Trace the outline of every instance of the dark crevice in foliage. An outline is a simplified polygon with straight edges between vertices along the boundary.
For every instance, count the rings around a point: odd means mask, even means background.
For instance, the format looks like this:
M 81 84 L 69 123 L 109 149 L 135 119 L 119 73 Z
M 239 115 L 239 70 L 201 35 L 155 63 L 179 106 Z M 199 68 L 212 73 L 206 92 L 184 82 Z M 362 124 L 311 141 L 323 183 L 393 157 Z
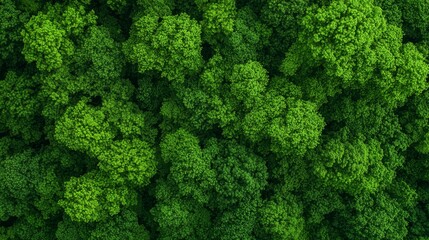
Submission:
M 207 61 L 211 58 L 212 58 L 214 54 L 214 50 L 213 49 L 209 43 L 204 42 L 202 45 L 202 50 L 201 54 L 202 54 L 204 60 Z
M 100 96 L 95 96 L 91 98 L 89 102 L 89 105 L 96 107 L 101 107 L 102 105 L 102 97 Z
M 13 226 L 18 219 L 18 217 L 13 216 L 9 217 L 6 221 L 0 221 L 0 227 L 9 227 Z

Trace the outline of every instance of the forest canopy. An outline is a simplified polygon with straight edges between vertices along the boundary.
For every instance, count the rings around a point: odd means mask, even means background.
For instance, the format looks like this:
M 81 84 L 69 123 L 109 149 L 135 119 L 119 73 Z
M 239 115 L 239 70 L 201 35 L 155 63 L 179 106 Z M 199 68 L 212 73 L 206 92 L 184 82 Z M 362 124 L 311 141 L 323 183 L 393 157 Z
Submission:
M 429 240 L 429 2 L 422 0 L 217 0 L 48 0 L 0 0 L 0 240 L 147 240 L 151 239 L 180 240 L 393 239 Z

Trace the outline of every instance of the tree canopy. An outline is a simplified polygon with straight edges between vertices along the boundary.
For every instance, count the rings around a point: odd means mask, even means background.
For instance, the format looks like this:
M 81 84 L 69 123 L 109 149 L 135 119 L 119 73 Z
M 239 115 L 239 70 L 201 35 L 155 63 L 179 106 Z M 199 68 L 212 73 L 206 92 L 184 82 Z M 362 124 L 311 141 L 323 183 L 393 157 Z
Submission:
M 0 239 L 118 240 L 127 239 L 245 240 L 324 239 L 429 239 L 429 33 L 429 2 L 421 0 L 168 0 L 104 0 L 22 1 L 0 0 L 0 158 Z

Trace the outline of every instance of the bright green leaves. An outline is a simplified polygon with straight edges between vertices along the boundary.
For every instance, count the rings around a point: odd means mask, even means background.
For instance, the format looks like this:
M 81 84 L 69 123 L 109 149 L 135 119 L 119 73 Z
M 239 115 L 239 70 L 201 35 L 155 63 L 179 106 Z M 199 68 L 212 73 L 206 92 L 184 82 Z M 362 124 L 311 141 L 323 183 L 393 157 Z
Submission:
M 36 62 L 37 68 L 43 71 L 50 71 L 59 68 L 63 63 L 63 59 L 62 55 L 67 55 L 72 53 L 73 49 L 72 45 L 65 38 L 66 32 L 56 23 L 51 21 L 44 15 L 39 14 L 31 19 L 25 26 L 25 31 L 22 31 L 22 33 L 24 44 L 23 54 L 28 62 Z
M 118 182 L 123 183 L 125 179 L 134 184 L 139 186 L 148 184 L 150 178 L 156 173 L 156 164 L 154 158 L 154 152 L 147 142 L 134 139 L 131 141 L 127 140 L 115 141 L 108 147 L 106 151 L 102 152 L 99 156 L 100 161 L 99 165 L 100 169 L 108 173 L 110 178 L 114 182 Z
M 75 35 L 77 36 L 83 33 L 85 29 L 86 26 L 96 25 L 96 20 L 97 18 L 93 11 L 86 13 L 84 6 L 81 5 L 80 7 L 76 8 L 71 7 L 67 7 L 63 13 L 60 22 L 66 32 L 71 35 Z
M 119 135 L 123 138 L 131 139 L 138 138 L 142 138 L 149 142 L 153 142 L 156 132 L 156 130 L 150 128 L 150 116 L 139 112 L 135 105 L 127 103 L 121 103 L 119 100 L 107 99 L 102 108 L 94 107 L 89 105 L 87 100 L 82 100 L 76 105 L 67 109 L 67 110 L 56 126 L 55 137 L 61 143 L 74 150 L 85 152 L 93 156 L 97 156 L 109 146 L 113 141 L 115 137 Z
M 45 100 L 43 114 L 46 118 L 58 120 L 65 111 L 68 106 L 73 105 L 81 100 L 83 96 L 89 96 L 93 99 L 103 96 L 111 98 L 117 98 L 121 100 L 129 100 L 133 92 L 134 88 L 128 80 L 120 79 L 124 62 L 124 58 L 120 48 L 120 44 L 113 41 L 107 29 L 103 27 L 96 27 L 94 26 L 86 27 L 79 25 L 75 30 L 84 31 L 79 34 L 79 39 L 74 46 L 75 50 L 73 55 L 67 58 L 68 62 L 67 66 L 62 66 L 55 71 L 38 75 L 38 79 L 41 83 L 41 88 L 40 95 Z M 70 38 L 75 39 L 75 37 Z
M 185 14 L 177 16 L 165 17 L 161 22 L 153 39 L 152 43 L 157 55 L 164 60 L 160 67 L 157 67 L 167 79 L 172 80 L 176 78 L 179 80 L 184 77 L 183 75 L 188 73 L 190 74 L 195 72 L 200 68 L 202 63 L 201 50 L 201 36 L 200 38 L 201 31 L 199 26 L 195 20 L 192 20 Z
M 231 94 L 240 101 L 243 101 L 246 108 L 250 108 L 262 100 L 262 95 L 265 91 L 268 81 L 267 71 L 263 68 L 261 64 L 257 62 L 249 62 L 242 65 L 235 65 L 230 78 L 231 84 Z
M 360 1 L 349 0 L 345 1 L 333 1 L 328 7 L 314 8 L 310 8 L 307 14 L 302 20 L 303 30 L 299 40 L 305 43 L 308 46 L 300 46 L 308 49 L 316 63 L 324 62 L 328 76 L 339 77 L 347 84 L 351 81 L 356 81 L 363 83 L 368 80 L 366 73 L 370 71 L 376 60 L 374 54 L 370 51 L 372 44 L 380 38 L 386 29 L 386 24 L 380 8 L 373 6 L 370 1 Z
M 190 18 L 187 14 L 164 17 L 158 24 L 158 18 L 150 15 L 142 17 L 135 22 L 131 31 L 131 36 L 124 46 L 124 51 L 131 61 L 137 63 L 139 68 L 139 72 L 143 73 L 149 70 L 155 70 L 160 71 L 162 76 L 172 81 L 183 82 L 188 74 L 194 74 L 202 66 L 201 45 L 201 29 L 198 23 Z
M 24 47 L 22 52 L 28 62 L 35 62 L 38 69 L 42 71 L 50 71 L 55 70 L 61 67 L 65 59 L 74 53 L 74 44 L 69 38 L 70 36 L 82 34 L 86 26 L 91 25 L 95 25 L 96 21 L 96 17 L 93 12 L 86 14 L 83 6 L 77 9 L 68 6 L 63 12 L 57 4 L 53 6 L 50 6 L 49 11 L 45 14 L 40 13 L 36 16 L 32 17 L 29 22 L 25 24 L 25 29 L 21 33 L 24 43 Z
M 230 139 L 236 139 L 242 136 L 255 143 L 268 139 L 273 152 L 284 155 L 303 155 L 308 149 L 312 149 L 318 144 L 318 140 L 324 126 L 323 118 L 318 114 L 316 105 L 304 100 L 299 100 L 301 93 L 299 88 L 287 80 L 278 78 L 271 85 L 267 71 L 259 62 L 249 61 L 244 64 L 237 64 L 228 69 L 220 68 L 213 65 L 228 64 L 220 55 L 215 55 L 208 63 L 209 67 L 202 73 L 199 82 L 190 82 L 189 87 L 176 87 L 177 95 L 184 105 L 178 105 L 177 99 L 164 102 L 161 112 L 167 118 L 179 122 L 189 122 L 189 126 L 203 130 L 221 127 L 223 136 Z M 182 117 L 180 108 L 185 108 L 191 113 L 188 120 Z
M 159 0 L 106 0 L 22 1 L 0 0 L 0 170 L 0 238 L 11 239 L 167 239 L 409 239 L 428 237 L 429 130 L 428 51 L 428 5 L 425 1 L 369 0 L 249 0 Z
M 102 101 L 102 107 L 100 110 L 108 116 L 107 120 L 110 126 L 112 126 L 116 134 L 122 136 L 122 138 L 130 139 L 141 138 L 149 143 L 153 144 L 157 133 L 157 129 L 152 127 L 152 125 L 154 122 L 154 117 L 150 113 L 146 112 L 142 112 L 134 103 L 122 101 L 121 97 L 122 98 L 128 98 L 127 92 L 119 92 L 126 96 L 121 96 L 120 94 L 114 95 L 117 98 L 108 98 Z M 111 89 L 114 90 L 122 91 L 122 89 Z
M 290 91 L 286 89 L 273 89 L 271 85 L 267 94 L 266 92 L 263 97 L 261 102 L 256 105 L 253 105 L 250 112 L 246 113 L 242 121 L 242 129 L 243 133 L 250 141 L 255 142 L 261 141 L 267 138 L 268 132 L 271 127 L 274 127 L 273 119 L 277 118 L 277 125 L 282 123 L 281 121 L 284 117 L 284 113 L 287 107 L 286 99 L 282 96 L 294 96 L 295 94 Z M 280 84 L 283 86 L 287 86 L 289 83 L 284 82 Z
M 78 178 L 72 177 L 65 185 L 64 199 L 59 201 L 59 203 L 72 220 L 80 222 L 92 222 L 102 220 L 119 213 L 122 206 L 136 205 L 136 193 L 132 190 L 124 186 L 116 185 L 110 185 L 107 176 L 92 172 Z
M 383 155 L 383 150 L 380 146 L 380 143 L 374 140 L 364 141 L 362 136 L 349 142 L 341 138 L 337 139 L 333 138 L 326 143 L 319 151 L 321 156 L 310 157 L 314 162 L 314 168 L 316 175 L 323 179 L 326 183 L 339 189 L 353 193 L 361 191 L 370 192 L 376 191 L 380 186 L 380 184 L 389 178 L 389 170 L 384 166 L 382 161 Z
M 209 44 L 204 46 L 205 53 L 210 52 L 221 55 L 225 61 L 224 66 L 231 66 L 235 64 L 246 64 L 252 61 L 256 62 L 264 58 L 262 52 L 264 47 L 269 44 L 269 38 L 271 34 L 271 30 L 259 20 L 253 9 L 246 7 L 236 9 L 235 3 L 227 0 L 214 3 L 205 3 L 200 6 L 203 10 L 203 18 L 202 25 L 204 41 Z M 210 57 L 206 55 L 204 57 Z
M 95 109 L 87 105 L 85 101 L 81 101 L 75 106 L 68 109 L 56 126 L 55 131 L 55 138 L 61 143 L 73 150 L 85 152 L 93 156 L 97 156 L 101 154 L 112 141 L 115 135 L 110 130 L 110 125 L 107 123 L 105 114 L 101 111 Z
M 323 141 L 309 157 L 313 162 L 313 167 L 317 176 L 330 186 L 339 189 L 346 191 L 350 194 L 359 194 L 359 192 L 373 192 L 391 184 L 395 176 L 395 172 L 404 162 L 403 152 L 410 144 L 409 136 L 405 135 L 399 122 L 398 116 L 386 105 L 375 102 L 366 102 L 362 100 L 354 101 L 347 96 L 338 97 L 333 102 L 326 106 L 320 111 L 325 113 L 327 124 L 326 135 L 322 137 Z
M 119 183 L 130 182 L 136 185 L 146 185 L 148 181 L 155 173 L 154 153 L 149 143 L 138 139 L 144 137 L 153 137 L 153 134 L 145 133 L 145 125 L 144 118 L 138 114 L 134 114 L 124 106 L 120 109 L 106 109 L 101 110 L 87 105 L 85 101 L 81 101 L 76 106 L 69 108 L 57 124 L 55 130 L 55 139 L 69 148 L 74 150 L 83 152 L 100 159 L 99 168 L 109 174 L 113 182 Z M 126 139 L 118 140 L 114 139 L 119 135 Z M 151 142 L 154 140 L 147 138 Z
M 202 73 L 197 83 L 195 80 L 189 88 L 179 88 L 176 90 L 180 101 L 183 103 L 183 107 L 191 111 L 191 115 L 189 116 L 190 124 L 194 127 L 200 129 L 207 129 L 213 127 L 217 122 L 220 126 L 224 127 L 229 124 L 234 120 L 236 120 L 236 116 L 232 111 L 233 108 L 232 103 L 227 101 L 221 93 L 226 94 L 228 93 L 228 88 L 224 86 L 226 70 L 217 66 L 223 66 L 225 63 L 220 55 L 216 55 L 211 59 L 210 59 L 206 70 Z M 184 117 L 180 113 L 179 116 Z M 163 114 L 162 109 L 161 112 Z
M 428 125 L 429 115 L 427 103 L 428 104 L 427 98 L 429 97 L 427 89 L 425 92 L 418 96 L 410 102 L 410 109 L 409 113 L 405 117 L 406 124 L 405 126 L 406 132 L 414 142 L 418 142 L 417 143 L 414 148 L 419 152 L 425 154 L 429 153 L 429 134 Z
M 73 107 L 69 107 L 56 124 L 54 136 L 56 140 L 70 149 L 84 153 L 98 160 L 98 169 L 93 170 L 90 174 L 86 174 L 78 178 L 72 178 L 66 184 L 66 192 L 61 203 L 67 213 L 74 221 L 87 222 L 100 221 L 119 213 L 122 207 L 136 204 L 134 187 L 147 185 L 150 179 L 156 172 L 155 152 L 151 144 L 154 140 L 154 131 L 150 130 L 149 121 L 144 121 L 143 113 L 138 113 L 134 105 L 117 102 L 107 99 L 101 108 L 88 105 L 87 100 L 82 100 Z
M 273 119 L 271 124 L 268 130 L 268 134 L 271 138 L 273 143 L 272 150 L 275 152 L 284 154 L 293 153 L 300 155 L 304 154 L 309 149 L 311 149 L 317 146 L 319 142 L 319 138 L 325 124 L 322 117 L 317 113 L 315 105 L 309 102 L 298 100 L 289 102 L 289 107 L 285 115 Z
M 411 43 L 403 44 L 398 40 L 402 38 L 402 32 L 398 27 L 389 26 L 389 32 L 379 43 L 376 49 L 377 59 L 377 64 L 378 72 L 374 76 L 373 83 L 377 88 L 378 91 L 367 91 L 370 98 L 378 99 L 381 95 L 389 105 L 401 104 L 404 103 L 408 97 L 414 94 L 419 94 L 428 87 L 426 80 L 429 70 L 427 63 L 425 63 L 423 55 L 419 52 L 415 46 Z
M 235 12 L 235 3 L 232 1 L 220 1 L 216 3 L 206 3 L 200 5 L 203 10 L 203 18 L 202 25 L 204 33 L 208 35 L 208 36 L 212 36 L 216 34 L 222 33 L 227 35 L 233 32 Z
M 88 222 L 91 221 L 98 220 L 104 216 L 101 215 L 106 214 L 101 203 L 99 199 L 101 194 L 103 193 L 103 189 L 99 185 L 101 184 L 96 181 L 87 177 L 83 178 L 73 178 L 65 185 L 66 191 L 64 196 L 65 200 L 60 200 L 60 205 L 64 208 L 66 213 L 70 216 L 72 220 L 77 221 L 84 221 Z
M 394 107 L 402 103 L 411 95 L 418 94 L 427 87 L 425 81 L 428 72 L 428 68 L 421 55 L 412 44 L 402 45 L 402 31 L 397 27 L 387 24 L 381 12 L 380 8 L 373 6 L 371 1 L 333 1 L 329 6 L 317 7 L 310 8 L 302 22 L 303 29 L 298 40 L 288 51 L 281 67 L 281 71 L 289 76 L 302 76 L 296 72 L 300 70 L 309 73 L 314 69 L 319 69 L 319 81 L 328 80 L 330 87 L 328 93 L 335 94 L 341 89 L 349 89 L 364 88 L 362 96 L 376 100 L 382 96 L 385 102 Z
M 199 239 L 206 235 L 210 225 L 210 212 L 203 206 L 209 202 L 210 192 L 215 184 L 215 173 L 211 168 L 211 161 L 203 155 L 203 152 L 199 145 L 198 139 L 187 131 L 180 129 L 173 133 L 166 135 L 161 144 L 161 156 L 169 170 L 166 180 L 159 181 L 156 188 L 157 205 L 151 211 L 155 220 L 159 223 L 160 239 Z
M 43 107 L 44 108 L 42 112 L 43 116 L 49 119 L 56 119 L 60 118 L 65 111 L 67 106 L 72 102 L 76 101 L 75 100 L 76 93 L 85 91 L 90 89 L 90 83 L 86 82 L 84 78 L 72 76 L 68 68 L 61 68 L 51 74 L 43 75 L 40 78 L 41 85 L 41 89 L 39 93 L 41 97 L 45 103 Z
M 429 67 L 425 61 L 422 55 L 416 48 L 413 44 L 407 44 L 403 45 L 400 51 L 401 56 L 396 59 L 397 66 L 396 71 L 396 81 L 391 83 L 387 79 L 383 79 L 385 84 L 392 87 L 383 86 L 386 92 L 388 92 L 391 94 L 385 94 L 392 99 L 393 99 L 400 103 L 405 102 L 406 98 L 407 98 L 413 94 L 420 94 L 423 90 L 427 89 L 428 85 L 426 81 L 427 76 L 429 72 Z
M 303 155 L 308 149 L 312 149 L 318 145 L 320 136 L 325 125 L 324 121 L 320 114 L 316 111 L 316 106 L 310 102 L 290 98 L 286 100 L 283 96 L 274 94 L 274 92 L 270 92 L 263 96 L 262 102 L 254 107 L 244 116 L 242 124 L 243 135 L 253 142 L 257 142 L 265 139 L 269 139 L 271 144 L 271 151 L 283 155 Z
M 250 61 L 255 61 L 266 58 L 262 55 L 263 48 L 269 44 L 269 38 L 271 34 L 271 29 L 259 21 L 257 15 L 249 8 L 242 8 L 235 14 L 233 31 L 225 36 L 221 35 L 217 37 L 220 39 L 215 42 L 216 37 L 214 36 L 207 40 L 217 52 L 221 53 L 225 58 L 226 60 L 232 62 L 227 65 L 236 64 L 244 64 Z

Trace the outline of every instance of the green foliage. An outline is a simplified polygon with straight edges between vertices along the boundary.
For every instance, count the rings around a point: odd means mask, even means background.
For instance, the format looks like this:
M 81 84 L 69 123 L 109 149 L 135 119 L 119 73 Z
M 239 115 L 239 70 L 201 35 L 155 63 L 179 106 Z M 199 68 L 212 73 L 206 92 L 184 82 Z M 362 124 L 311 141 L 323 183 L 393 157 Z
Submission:
M 146 15 L 151 15 L 160 17 L 172 15 L 172 13 L 174 5 L 174 1 L 170 0 L 151 1 L 149 0 L 137 0 L 137 4 L 143 8 L 143 14 Z
M 204 9 L 203 18 L 202 24 L 203 30 L 208 36 L 210 36 L 221 33 L 229 35 L 232 31 L 233 33 L 234 23 L 235 7 L 232 1 L 223 1 L 225 2 L 220 1 L 219 3 L 214 2 L 212 3 L 205 3 L 202 8 Z
M 407 223 L 406 218 L 408 217 L 408 213 L 400 206 L 400 202 L 397 200 L 384 193 L 385 194 L 378 194 L 376 199 L 364 195 L 357 199 L 356 204 L 357 215 L 355 219 L 352 220 L 351 225 L 353 228 L 348 235 L 354 237 L 359 236 L 360 238 L 379 239 L 387 238 L 392 239 L 403 239 L 407 234 Z
M 215 170 L 217 178 L 217 183 L 215 187 L 216 196 L 214 201 L 216 208 L 225 209 L 237 204 L 255 201 L 260 197 L 260 193 L 264 188 L 267 183 L 267 170 L 262 158 L 256 155 L 244 147 L 233 141 L 226 141 L 220 142 L 213 139 L 208 142 L 207 149 L 207 154 L 212 160 L 213 169 Z
M 66 8 L 62 14 L 62 18 L 59 22 L 68 35 L 78 35 L 83 34 L 85 26 L 95 25 L 97 17 L 95 16 L 94 11 L 92 11 L 87 14 L 85 10 L 85 7 L 81 5 L 77 9 L 73 7 L 66 7 Z
M 389 170 L 382 164 L 383 150 L 378 141 L 371 139 L 365 141 L 363 136 L 359 136 L 355 139 L 348 140 L 346 136 L 342 136 L 337 139 L 333 136 L 326 144 L 322 144 L 324 150 L 316 150 L 322 155 L 312 157 L 314 164 L 314 170 L 316 175 L 323 179 L 330 185 L 349 192 L 357 192 L 361 191 L 368 192 L 373 192 L 378 189 L 381 182 L 389 178 Z
M 395 0 L 376 0 L 373 2 L 383 10 L 383 14 L 388 23 L 399 27 L 402 27 L 403 20 L 402 17 L 403 13 L 401 9 L 400 3 L 399 3 Z
M 51 21 L 44 15 L 38 15 L 31 18 L 31 19 L 25 26 L 25 31 L 20 32 L 22 33 L 24 44 L 23 54 L 28 62 L 36 62 L 38 69 L 42 70 L 49 71 L 59 68 L 63 62 L 63 55 L 71 54 L 73 50 L 73 45 L 65 39 L 66 32 L 56 23 Z
M 7 63 L 3 62 L 5 59 L 15 61 L 18 59 L 12 55 L 18 50 L 20 38 L 19 29 L 22 29 L 22 24 L 20 16 L 19 16 L 21 12 L 17 9 L 13 1 L 11 0 L 4 0 L 0 2 L 0 16 L 2 20 L 0 27 L 0 66 Z
M 100 169 L 108 173 L 111 181 L 123 182 L 124 180 L 137 185 L 145 185 L 149 183 L 149 179 L 155 174 L 156 166 L 153 149 L 146 142 L 134 139 L 131 141 L 127 140 L 115 141 L 103 152 L 98 157 L 100 161 L 98 165 Z
M 30 19 L 25 25 L 25 30 L 21 31 L 24 44 L 22 52 L 28 62 L 35 62 L 38 69 L 42 71 L 51 71 L 60 68 L 65 60 L 74 53 L 75 47 L 69 36 L 78 35 L 83 33 L 85 27 L 96 23 L 96 17 L 94 12 L 86 13 L 83 6 L 79 6 L 79 8 L 67 7 L 63 10 L 57 5 L 48 6 L 49 10 L 46 14 L 40 13 Z
M 272 139 L 273 143 L 272 150 L 273 152 L 282 154 L 293 153 L 300 155 L 304 154 L 306 150 L 311 149 L 317 146 L 319 137 L 324 125 L 323 118 L 314 110 L 316 109 L 314 104 L 298 100 L 289 102 L 289 108 L 283 118 L 274 118 L 271 125 L 268 130 L 268 134 Z
M 139 68 L 139 72 L 143 73 L 149 70 L 155 70 L 160 71 L 162 76 L 172 81 L 184 82 L 186 75 L 195 73 L 202 66 L 201 47 L 201 28 L 197 22 L 185 14 L 174 16 L 168 16 L 163 18 L 159 24 L 159 17 L 148 15 L 142 17 L 135 22 L 131 31 L 131 36 L 124 46 L 124 51 L 131 61 L 137 63 Z
M 114 42 L 106 28 L 102 27 L 90 27 L 87 32 L 87 37 L 84 38 L 80 48 L 77 50 L 76 57 L 76 61 L 80 69 L 85 69 L 89 68 L 88 65 L 92 67 L 87 71 L 97 79 L 106 79 L 106 80 L 119 78 L 124 64 L 119 44 Z
M 427 80 L 429 72 L 428 1 L 422 0 L 287 0 L 158 0 L 105 0 L 23 1 L 0 0 L 0 166 L 0 239 L 120 240 L 125 239 L 226 239 L 429 239 L 429 87 Z
M 310 5 L 310 1 L 306 0 L 294 0 L 290 1 L 276 0 L 269 0 L 264 2 L 261 11 L 261 19 L 267 25 L 272 27 L 273 31 L 273 36 L 270 40 L 270 46 L 269 51 L 275 55 L 275 51 L 280 51 L 284 52 L 288 47 L 295 42 L 298 37 L 299 32 L 301 27 L 299 23 L 301 22 L 306 12 L 306 10 Z M 274 59 L 267 58 L 268 61 L 274 61 Z
M 138 224 L 136 213 L 129 210 L 124 210 L 124 211 L 110 219 L 94 224 L 89 225 L 89 226 L 84 223 L 77 223 L 68 218 L 63 219 L 59 224 L 55 236 L 56 234 L 57 239 L 64 240 L 73 240 L 84 239 L 97 240 L 106 239 L 110 240 L 125 239 L 136 240 L 140 239 L 145 240 L 149 240 L 149 235 L 144 226 Z
M 101 111 L 87 105 L 84 101 L 80 101 L 77 105 L 68 109 L 56 125 L 55 132 L 55 139 L 66 146 L 73 150 L 86 152 L 94 156 L 97 156 L 102 153 L 113 140 L 114 135 L 110 130 L 110 126 L 106 120 L 105 114 Z
M 210 221 L 210 213 L 196 202 L 176 199 L 172 199 L 165 203 L 160 203 L 153 209 L 151 211 L 154 216 L 154 220 L 159 223 L 160 239 L 200 239 L 208 233 Z
M 400 28 L 387 24 L 382 14 L 381 9 L 373 5 L 371 1 L 334 1 L 328 6 L 310 8 L 310 12 L 303 18 L 302 23 L 303 28 L 298 40 L 288 51 L 280 69 L 284 73 L 289 76 L 295 75 L 298 70 L 308 71 L 312 68 L 323 68 L 322 74 L 326 74 L 333 88 L 369 89 L 362 94 L 366 97 L 376 99 L 381 96 L 387 103 L 394 106 L 402 103 L 411 95 L 420 93 L 426 88 L 425 77 L 428 72 L 427 65 L 420 54 L 411 43 L 402 45 L 402 32 Z M 415 59 L 411 63 L 408 59 Z
M 241 239 L 255 239 L 252 233 L 255 226 L 256 214 L 256 206 L 254 202 L 249 203 L 241 204 L 234 208 L 223 212 L 215 221 L 215 225 L 213 229 L 214 233 L 213 234 L 213 239 L 232 239 L 236 240 Z
M 211 167 L 210 159 L 205 158 L 199 144 L 198 139 L 182 129 L 176 132 L 166 136 L 164 140 L 161 144 L 161 151 L 163 160 L 170 165 L 170 173 L 169 178 L 178 186 L 178 192 L 181 197 L 191 197 L 200 203 L 204 203 L 208 202 L 209 195 L 208 190 L 211 190 L 215 183 L 215 174 Z
M 143 226 L 139 224 L 136 213 L 129 210 L 126 210 L 120 213 L 122 214 L 116 216 L 112 219 L 102 222 L 98 223 L 95 228 L 91 233 L 89 239 L 92 240 L 100 240 L 104 239 L 109 240 L 123 239 L 138 240 L 146 240 L 150 239 L 149 234 Z
M 51 238 L 53 226 L 49 223 L 49 219 L 59 213 L 61 209 L 57 202 L 61 193 L 60 182 L 55 172 L 55 167 L 49 159 L 44 159 L 45 155 L 42 153 L 37 153 L 30 150 L 25 151 L 1 157 L 0 167 L 3 171 L 0 174 L 0 179 L 2 182 L 0 198 L 0 221 L 13 221 L 15 222 L 11 228 L 6 230 L 6 236 L 1 235 L 7 239 L 42 239 Z M 11 152 L 12 145 L 8 149 Z M 9 144 L 13 144 L 12 140 Z
M 38 120 L 41 105 L 36 90 L 38 84 L 26 74 L 20 75 L 13 71 L 9 71 L 6 75 L 5 79 L 0 81 L 0 101 L 2 104 L 0 107 L 0 122 L 5 128 L 9 130 L 12 136 L 19 136 L 27 141 L 32 142 L 40 140 L 41 136 L 41 124 Z
M 261 233 L 261 238 L 266 239 L 298 239 L 304 237 L 304 219 L 302 216 L 303 208 L 297 201 L 294 196 L 286 196 L 284 197 L 280 197 L 276 196 L 273 200 L 266 201 L 263 206 L 260 210 L 260 221 L 262 230 Z
M 404 24 L 404 31 L 408 34 L 410 38 L 421 39 L 427 39 L 428 37 L 426 30 L 429 23 L 429 19 L 427 15 L 429 8 L 428 2 L 424 1 L 407 0 L 398 4 L 401 8 Z
M 296 58 L 295 54 L 301 54 L 294 51 L 306 51 L 303 56 L 307 59 L 307 53 L 310 61 L 316 61 L 312 64 L 317 65 L 324 61 L 326 68 L 326 74 L 332 77 L 339 77 L 347 86 L 352 80 L 363 84 L 368 78 L 367 73 L 371 71 L 371 67 L 374 63 L 376 59 L 373 52 L 370 50 L 375 41 L 381 37 L 386 28 L 386 24 L 380 8 L 373 6 L 370 1 L 334 1 L 329 6 L 325 6 L 318 8 L 314 6 L 308 11 L 302 22 L 303 29 L 299 37 L 298 43 L 302 42 L 307 46 L 301 46 L 292 49 L 291 55 L 286 57 L 283 68 L 286 74 L 294 74 L 295 69 L 288 70 L 293 62 Z
M 265 92 L 268 81 L 267 73 L 265 69 L 257 62 L 248 62 L 247 64 L 239 65 L 235 65 L 230 77 L 231 85 L 231 94 L 235 96 L 238 100 L 243 102 L 246 108 L 250 108 L 262 100 L 262 93 Z
M 82 222 L 91 222 L 104 220 L 110 216 L 118 214 L 120 211 L 121 206 L 130 206 L 136 204 L 136 196 L 135 192 L 125 186 L 115 185 L 110 185 L 106 178 L 108 177 L 100 173 L 94 172 L 90 172 L 78 178 L 72 177 L 65 185 L 64 199 L 59 201 L 59 203 L 67 214 L 73 221 Z

